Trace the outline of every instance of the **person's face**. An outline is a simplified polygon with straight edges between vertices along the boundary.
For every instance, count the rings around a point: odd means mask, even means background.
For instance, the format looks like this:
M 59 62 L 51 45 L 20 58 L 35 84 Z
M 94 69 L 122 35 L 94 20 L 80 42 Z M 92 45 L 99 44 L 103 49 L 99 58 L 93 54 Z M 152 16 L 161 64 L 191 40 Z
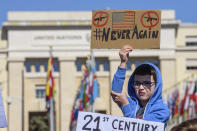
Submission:
M 149 99 L 152 95 L 154 91 L 156 82 L 154 81 L 153 76 L 154 75 L 135 75 L 134 78 L 134 85 L 136 94 L 141 103 L 147 103 Z

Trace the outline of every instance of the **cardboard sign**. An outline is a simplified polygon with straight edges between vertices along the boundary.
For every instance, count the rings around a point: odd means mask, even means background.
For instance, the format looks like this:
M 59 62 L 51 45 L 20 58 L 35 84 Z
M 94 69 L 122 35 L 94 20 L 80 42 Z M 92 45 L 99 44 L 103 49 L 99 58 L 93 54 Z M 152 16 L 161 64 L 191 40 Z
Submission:
M 115 49 L 122 48 L 123 45 L 128 44 L 137 49 L 159 49 L 160 47 L 160 37 L 161 15 L 161 11 L 159 10 L 102 10 L 98 11 L 93 11 L 92 14 L 92 22 L 91 43 L 91 49 L 111 48 Z
M 96 113 L 86 112 L 79 112 L 77 124 L 77 130 L 75 131 L 164 131 L 164 124 L 159 122 L 145 121 L 146 120 L 135 119 L 123 117 L 118 117 Z

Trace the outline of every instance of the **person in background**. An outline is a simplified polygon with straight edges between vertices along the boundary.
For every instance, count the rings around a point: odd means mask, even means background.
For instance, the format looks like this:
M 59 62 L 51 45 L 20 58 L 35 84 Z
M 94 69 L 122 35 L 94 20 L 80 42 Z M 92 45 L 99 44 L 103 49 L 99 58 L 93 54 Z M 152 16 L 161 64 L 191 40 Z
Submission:
M 150 63 L 145 63 L 138 66 L 133 73 L 130 78 L 128 84 L 128 92 L 129 96 L 127 97 L 125 93 L 122 90 L 125 79 L 126 70 L 126 66 L 129 58 L 129 54 L 133 49 L 130 45 L 126 45 L 120 50 L 119 54 L 121 61 L 116 73 L 115 74 L 112 83 L 112 88 L 111 95 L 114 102 L 118 104 L 122 111 L 124 116 L 127 117 L 146 120 L 165 123 L 165 128 L 167 124 L 168 119 L 169 121 L 170 113 L 168 107 L 164 103 L 162 99 L 162 80 L 160 72 L 158 68 L 154 65 Z
M 197 131 L 197 118 L 193 119 L 184 121 L 181 123 L 175 126 L 170 130 L 173 131 Z

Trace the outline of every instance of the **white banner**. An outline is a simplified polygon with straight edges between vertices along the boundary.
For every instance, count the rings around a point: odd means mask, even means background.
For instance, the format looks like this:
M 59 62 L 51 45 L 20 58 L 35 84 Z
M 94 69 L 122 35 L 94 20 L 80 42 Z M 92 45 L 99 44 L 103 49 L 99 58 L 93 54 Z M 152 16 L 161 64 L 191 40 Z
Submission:
M 96 113 L 86 112 L 79 112 L 79 114 L 77 124 L 77 131 L 164 131 L 164 123 L 148 121 L 137 119 L 130 118 L 124 117 L 120 117 L 108 115 Z

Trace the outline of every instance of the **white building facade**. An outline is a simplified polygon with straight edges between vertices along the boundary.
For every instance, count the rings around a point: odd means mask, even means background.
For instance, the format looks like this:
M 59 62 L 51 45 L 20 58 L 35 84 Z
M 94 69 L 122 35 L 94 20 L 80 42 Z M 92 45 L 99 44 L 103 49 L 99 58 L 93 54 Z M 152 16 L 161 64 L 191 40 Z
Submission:
M 2 89 L 7 119 L 9 126 L 7 129 L 0 129 L 0 130 L 15 131 L 28 131 L 30 128 L 31 117 L 39 115 L 46 115 L 45 102 L 45 88 L 47 76 L 47 61 L 50 55 L 50 50 L 49 45 L 53 45 L 52 54 L 54 58 L 55 71 L 54 75 L 56 88 L 56 131 L 68 131 L 69 127 L 71 112 L 74 101 L 82 76 L 82 66 L 85 62 L 87 57 L 90 53 L 91 20 L 92 16 L 92 12 L 8 12 L 8 21 L 3 23 L 2 32 L 1 31 L 2 38 L 0 44 L 0 57 L 1 65 L 0 65 L 2 72 L 0 73 L 1 81 L 0 81 Z M 183 80 L 186 71 L 189 76 L 191 72 L 195 71 L 197 55 L 196 50 L 197 45 L 187 47 L 185 42 L 197 42 L 197 34 L 196 30 L 197 26 L 193 24 L 185 25 L 181 24 L 180 21 L 175 18 L 175 12 L 172 10 L 162 10 L 161 33 L 161 40 L 160 44 L 161 49 L 149 50 L 134 50 L 130 55 L 130 57 L 126 79 L 128 80 L 132 72 L 137 65 L 143 62 L 148 61 L 158 65 L 161 71 L 163 79 L 163 88 L 169 88 L 178 81 Z M 119 50 L 113 49 L 98 49 L 93 51 L 96 59 L 97 77 L 99 84 L 99 98 L 96 99 L 95 106 L 96 112 L 104 113 L 114 115 L 122 115 L 120 109 L 112 101 L 110 97 L 111 83 L 114 74 L 120 63 L 120 59 L 118 54 Z M 189 63 L 192 65 L 192 69 L 185 65 Z M 128 82 L 126 80 L 124 88 L 126 90 Z M 189 32 L 186 34 L 185 28 Z M 187 35 L 192 33 L 192 35 Z

